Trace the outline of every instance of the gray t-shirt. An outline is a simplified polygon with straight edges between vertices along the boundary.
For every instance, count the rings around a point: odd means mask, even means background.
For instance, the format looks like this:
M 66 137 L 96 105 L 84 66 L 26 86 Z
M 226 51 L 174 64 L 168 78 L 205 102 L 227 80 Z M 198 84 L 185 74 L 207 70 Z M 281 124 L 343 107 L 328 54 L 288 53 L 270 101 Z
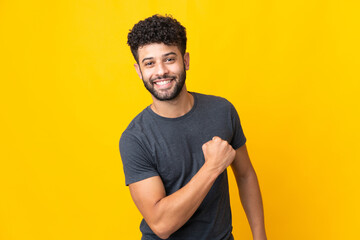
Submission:
M 202 150 L 202 145 L 216 136 L 228 141 L 235 150 L 245 144 L 246 139 L 243 133 L 238 115 L 233 105 L 224 98 L 196 93 L 191 93 L 194 97 L 194 105 L 188 113 L 178 118 L 165 118 L 156 114 L 148 107 L 135 117 L 123 133 L 120 140 L 120 150 L 125 176 L 126 185 L 154 176 L 158 176 L 162 179 L 167 195 L 174 193 L 188 183 L 205 162 Z M 171 235 L 169 239 L 204 240 L 215 239 L 213 240 L 232 239 L 232 225 L 228 186 L 227 170 L 225 170 L 217 179 L 209 192 L 195 213 L 183 227 Z M 152 231 L 143 218 L 140 228 L 143 235 L 142 239 L 160 239 Z

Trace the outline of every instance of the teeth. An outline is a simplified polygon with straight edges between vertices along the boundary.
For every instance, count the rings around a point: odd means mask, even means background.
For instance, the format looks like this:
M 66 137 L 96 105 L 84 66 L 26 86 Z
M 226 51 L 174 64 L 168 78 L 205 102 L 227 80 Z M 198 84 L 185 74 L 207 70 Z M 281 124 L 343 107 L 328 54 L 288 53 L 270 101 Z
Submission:
M 164 85 L 170 82 L 170 80 L 165 80 L 167 81 L 161 81 L 155 83 L 158 85 Z

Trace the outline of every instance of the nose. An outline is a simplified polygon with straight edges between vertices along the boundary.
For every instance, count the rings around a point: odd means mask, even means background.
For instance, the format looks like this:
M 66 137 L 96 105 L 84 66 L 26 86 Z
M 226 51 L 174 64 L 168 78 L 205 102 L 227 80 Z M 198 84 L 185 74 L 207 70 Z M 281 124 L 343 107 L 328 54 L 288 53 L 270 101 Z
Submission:
M 168 70 L 164 63 L 160 62 L 162 63 L 158 63 L 156 67 L 156 73 L 157 77 L 162 76 L 168 73 Z

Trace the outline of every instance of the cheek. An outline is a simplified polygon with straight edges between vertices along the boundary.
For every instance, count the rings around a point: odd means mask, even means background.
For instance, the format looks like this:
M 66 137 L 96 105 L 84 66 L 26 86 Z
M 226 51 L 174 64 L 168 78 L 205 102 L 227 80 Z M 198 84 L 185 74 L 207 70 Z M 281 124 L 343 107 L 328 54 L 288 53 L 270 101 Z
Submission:
M 145 71 L 147 70 L 143 71 L 142 72 L 142 78 L 143 80 L 147 80 L 151 77 L 151 73 L 148 72 L 150 71 Z
M 170 69 L 169 68 L 170 72 L 174 73 L 179 74 L 184 70 L 183 67 L 184 66 L 174 66 L 174 67 Z

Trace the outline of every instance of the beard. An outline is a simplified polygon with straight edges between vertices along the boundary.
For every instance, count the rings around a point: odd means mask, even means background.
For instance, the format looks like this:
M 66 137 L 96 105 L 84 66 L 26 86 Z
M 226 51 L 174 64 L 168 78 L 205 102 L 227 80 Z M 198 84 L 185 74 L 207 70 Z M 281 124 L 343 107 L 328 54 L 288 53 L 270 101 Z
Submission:
M 166 74 L 153 79 L 148 80 L 150 81 L 143 80 L 144 85 L 147 90 L 158 100 L 162 101 L 166 101 L 175 99 L 180 93 L 185 83 L 186 75 L 185 67 L 184 65 L 184 69 L 180 74 L 180 75 L 178 80 L 176 76 Z M 175 85 L 173 89 L 166 91 L 167 92 L 158 91 L 155 89 L 153 81 L 163 79 L 169 79 L 170 77 L 171 81 L 175 81 Z

